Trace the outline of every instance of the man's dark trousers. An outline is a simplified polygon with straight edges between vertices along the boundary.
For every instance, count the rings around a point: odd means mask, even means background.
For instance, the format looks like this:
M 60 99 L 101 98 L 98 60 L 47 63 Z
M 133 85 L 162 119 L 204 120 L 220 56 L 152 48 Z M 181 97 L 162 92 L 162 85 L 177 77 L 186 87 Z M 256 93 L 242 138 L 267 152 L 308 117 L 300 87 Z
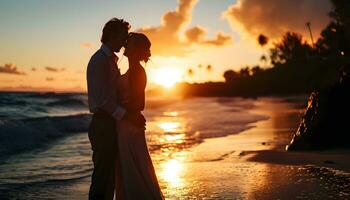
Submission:
M 117 148 L 116 120 L 107 114 L 103 113 L 97 113 L 93 115 L 92 120 L 89 129 L 88 133 L 93 152 L 92 158 L 94 166 L 91 183 L 89 194 L 89 200 L 112 200 L 114 195 L 115 185 L 115 172 L 116 168 Z

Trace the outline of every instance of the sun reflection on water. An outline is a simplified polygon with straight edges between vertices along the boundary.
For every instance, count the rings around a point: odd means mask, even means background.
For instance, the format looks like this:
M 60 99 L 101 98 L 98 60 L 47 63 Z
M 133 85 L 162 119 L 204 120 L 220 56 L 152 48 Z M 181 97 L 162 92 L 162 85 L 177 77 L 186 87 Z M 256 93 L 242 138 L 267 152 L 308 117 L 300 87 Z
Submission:
M 178 112 L 174 111 L 170 112 L 164 112 L 163 115 L 166 116 L 174 117 L 178 116 Z
M 166 135 L 166 137 L 165 137 L 168 142 L 182 143 L 183 141 L 184 136 L 185 138 L 185 134 L 179 134 L 175 135 Z
M 177 132 L 179 131 L 180 123 L 178 122 L 160 122 L 158 126 L 165 132 Z
M 160 174 L 161 178 L 165 180 L 170 186 L 174 187 L 178 187 L 182 185 L 183 183 L 183 181 L 181 177 L 181 172 L 182 172 L 184 167 L 182 163 L 179 160 L 175 159 L 170 159 L 165 162 L 166 163 L 161 164 L 161 167 L 162 171 Z

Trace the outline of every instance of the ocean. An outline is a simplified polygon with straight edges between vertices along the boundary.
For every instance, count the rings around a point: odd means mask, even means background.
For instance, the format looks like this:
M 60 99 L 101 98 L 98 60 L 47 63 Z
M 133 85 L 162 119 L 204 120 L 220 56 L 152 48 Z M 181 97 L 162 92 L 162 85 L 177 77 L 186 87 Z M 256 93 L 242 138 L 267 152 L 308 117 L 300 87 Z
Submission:
M 68 186 L 83 181 L 88 181 L 92 171 L 91 149 L 87 134 L 88 127 L 91 119 L 91 115 L 88 110 L 86 94 L 30 93 L 20 93 L 2 92 L 0 96 L 0 199 L 64 199 L 76 196 L 80 192 L 82 197 L 87 195 L 87 188 L 70 190 Z M 232 134 L 236 134 L 252 127 L 254 122 L 268 119 L 265 115 L 250 112 L 256 105 L 257 100 L 251 99 L 220 97 L 196 98 L 168 100 L 164 98 L 148 98 L 144 113 L 147 119 L 146 136 L 148 146 L 155 164 L 160 163 L 167 159 L 171 158 L 171 155 L 202 143 L 206 139 L 226 136 Z

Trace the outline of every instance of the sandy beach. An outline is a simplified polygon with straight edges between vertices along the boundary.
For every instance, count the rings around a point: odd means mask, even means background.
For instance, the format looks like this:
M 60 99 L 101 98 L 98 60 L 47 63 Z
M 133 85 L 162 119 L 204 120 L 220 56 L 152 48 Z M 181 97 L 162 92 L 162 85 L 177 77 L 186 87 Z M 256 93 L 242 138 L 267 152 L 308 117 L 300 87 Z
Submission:
M 290 104 L 285 102 L 264 101 L 252 112 L 270 112 L 268 120 L 258 122 L 254 124 L 254 128 L 244 131 L 237 135 L 233 135 L 221 138 L 210 139 L 189 151 L 188 155 L 182 157 L 187 157 L 186 167 L 180 174 L 177 183 L 183 186 L 175 192 L 169 188 L 163 189 L 169 199 L 220 199 L 350 199 L 350 160 L 349 151 L 343 150 L 338 150 L 319 152 L 287 152 L 283 149 L 288 142 L 295 126 L 298 121 L 297 114 L 301 111 L 290 109 Z
M 322 199 L 350 199 L 350 155 L 348 150 L 336 150 L 317 152 L 286 152 L 285 149 L 297 127 L 305 105 L 304 97 L 291 98 L 263 98 L 253 99 L 209 98 L 190 99 L 176 104 L 152 109 L 148 111 L 147 115 L 149 119 L 147 137 L 148 144 L 162 190 L 167 199 Z M 87 199 L 90 182 L 91 170 L 91 151 L 86 132 L 66 136 L 52 143 L 48 146 L 14 156 L 0 164 L 1 175 L 0 194 L 5 199 Z M 206 105 L 206 109 L 199 109 Z
M 165 155 L 154 154 L 152 155 L 162 189 L 167 199 L 350 199 L 350 160 L 349 151 L 343 150 L 337 150 L 318 152 L 285 152 L 285 146 L 290 140 L 291 135 L 298 123 L 302 110 L 299 105 L 286 101 L 268 99 L 259 101 L 255 108 L 251 112 L 268 114 L 269 119 L 253 123 L 254 128 L 249 129 L 240 133 L 224 137 L 207 139 L 197 146 L 169 155 L 167 162 L 161 162 Z M 88 188 L 89 179 L 85 179 L 74 190 L 78 188 L 83 194 Z

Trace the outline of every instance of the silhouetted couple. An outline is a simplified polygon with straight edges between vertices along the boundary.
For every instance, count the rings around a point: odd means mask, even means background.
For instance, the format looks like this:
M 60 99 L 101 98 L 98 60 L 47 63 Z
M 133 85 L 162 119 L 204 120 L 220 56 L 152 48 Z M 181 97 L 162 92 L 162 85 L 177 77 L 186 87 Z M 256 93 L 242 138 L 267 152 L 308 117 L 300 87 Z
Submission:
M 98 200 L 113 199 L 115 193 L 116 199 L 138 200 L 147 199 L 164 199 L 158 183 L 154 168 L 148 150 L 145 138 L 145 130 L 146 120 L 142 114 L 145 104 L 145 88 L 147 80 L 146 73 L 140 62 L 147 62 L 151 55 L 150 50 L 151 44 L 148 38 L 144 34 L 138 33 L 129 33 L 130 26 L 129 23 L 117 18 L 113 18 L 105 24 L 101 38 L 102 46 L 90 59 L 87 70 L 87 77 L 89 108 L 93 115 L 88 134 L 92 146 L 93 154 L 92 158 L 94 166 L 89 194 L 89 199 L 94 200 Z M 121 75 L 117 64 L 118 58 L 114 52 L 119 52 L 122 47 L 125 47 L 124 55 L 128 57 L 129 65 L 129 69 L 125 74 Z

